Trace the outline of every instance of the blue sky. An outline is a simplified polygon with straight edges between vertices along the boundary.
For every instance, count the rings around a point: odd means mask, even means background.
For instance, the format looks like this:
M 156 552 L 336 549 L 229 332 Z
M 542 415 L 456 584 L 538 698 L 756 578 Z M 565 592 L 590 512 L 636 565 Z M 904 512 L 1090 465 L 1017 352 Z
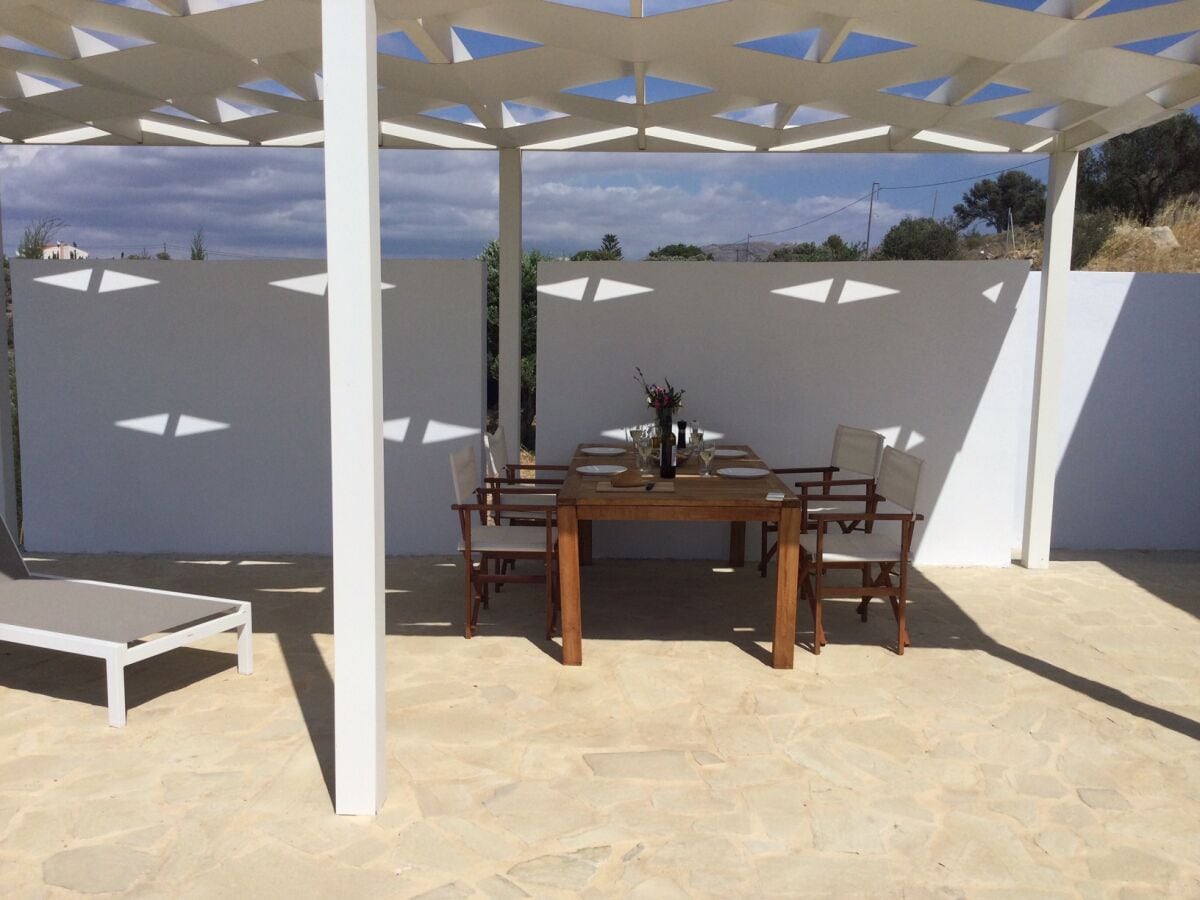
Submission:
M 654 154 L 526 153 L 524 180 L 525 245 L 558 255 L 597 245 L 605 232 L 618 234 L 629 258 L 640 258 L 659 245 L 680 241 L 700 244 L 744 240 L 746 235 L 787 230 L 763 239 L 775 241 L 820 241 L 833 232 L 852 242 L 866 239 L 868 196 L 873 180 L 884 185 L 875 206 L 874 240 L 905 215 L 929 215 L 936 199 L 938 216 L 945 215 L 977 178 L 1017 164 L 1045 181 L 1046 158 L 979 154 Z M 4 248 L 11 255 L 27 223 L 51 215 L 66 221 L 61 237 L 103 257 L 167 247 L 174 257 L 182 256 L 196 228 L 203 227 L 214 258 L 318 257 L 324 254 L 323 171 L 319 150 L 113 147 L 7 147 L 0 149 L 0 200 L 3 204 Z M 395 257 L 472 257 L 497 233 L 497 156 L 487 152 L 390 150 L 381 154 L 381 189 L 384 255 Z M 900 187 L 958 180 L 953 183 L 900 190 Z M 814 225 L 792 227 L 828 215 Z

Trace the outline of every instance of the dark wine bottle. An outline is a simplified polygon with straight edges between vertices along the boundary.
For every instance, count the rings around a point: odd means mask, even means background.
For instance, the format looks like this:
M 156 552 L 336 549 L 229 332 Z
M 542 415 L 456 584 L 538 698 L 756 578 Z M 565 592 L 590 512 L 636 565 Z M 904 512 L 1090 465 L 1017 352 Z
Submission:
M 677 443 L 678 448 L 685 449 L 687 445 L 687 420 L 680 420 L 677 425 L 678 434 Z
M 662 439 L 660 443 L 660 477 L 664 479 L 674 479 L 676 472 L 676 444 L 672 437 L 671 419 L 668 413 L 666 416 L 660 419 L 662 426 Z

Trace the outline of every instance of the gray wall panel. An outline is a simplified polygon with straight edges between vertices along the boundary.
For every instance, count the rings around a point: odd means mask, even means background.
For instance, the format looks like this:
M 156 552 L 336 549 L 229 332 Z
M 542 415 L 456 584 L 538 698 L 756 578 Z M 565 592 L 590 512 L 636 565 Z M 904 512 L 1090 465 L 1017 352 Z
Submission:
M 329 552 L 329 396 L 326 304 L 323 287 L 310 281 L 293 290 L 270 282 L 318 275 L 325 269 L 321 261 L 182 262 L 92 260 L 82 264 L 16 260 L 13 268 L 26 547 L 40 550 L 155 552 Z M 477 441 L 483 410 L 483 274 L 477 262 L 388 261 L 382 277 L 397 287 L 383 292 L 385 416 L 412 418 L 404 442 L 387 441 L 388 551 L 394 553 L 445 552 L 456 540 L 446 454 L 463 439 Z M 132 274 L 153 284 L 124 285 L 110 273 Z M 66 285 L 44 279 L 91 271 Z M 197 418 L 229 427 L 184 434 L 205 427 Z M 429 431 L 430 419 L 459 427 Z M 114 423 L 145 418 L 139 430 Z

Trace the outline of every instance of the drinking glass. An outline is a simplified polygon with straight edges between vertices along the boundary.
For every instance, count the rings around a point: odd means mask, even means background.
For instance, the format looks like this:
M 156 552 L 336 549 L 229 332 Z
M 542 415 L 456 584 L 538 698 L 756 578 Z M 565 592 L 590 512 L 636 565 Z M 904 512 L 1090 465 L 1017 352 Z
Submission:
M 703 466 L 702 477 L 711 477 L 711 462 L 714 457 L 716 448 L 716 442 L 709 440 L 700 442 L 700 456 Z
M 638 458 L 639 470 L 643 472 L 647 471 L 650 457 L 652 452 L 652 440 L 648 433 L 642 432 L 637 439 L 636 446 Z

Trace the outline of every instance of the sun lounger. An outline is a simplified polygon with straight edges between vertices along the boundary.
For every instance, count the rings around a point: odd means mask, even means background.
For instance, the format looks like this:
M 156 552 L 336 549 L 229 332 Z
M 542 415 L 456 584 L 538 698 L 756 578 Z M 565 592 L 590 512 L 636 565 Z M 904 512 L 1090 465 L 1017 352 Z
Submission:
M 126 724 L 124 667 L 223 631 L 237 631 L 238 672 L 252 673 L 251 603 L 99 582 L 30 574 L 6 524 L 0 521 L 0 640 L 105 659 L 107 670 L 108 722 L 116 728 Z

